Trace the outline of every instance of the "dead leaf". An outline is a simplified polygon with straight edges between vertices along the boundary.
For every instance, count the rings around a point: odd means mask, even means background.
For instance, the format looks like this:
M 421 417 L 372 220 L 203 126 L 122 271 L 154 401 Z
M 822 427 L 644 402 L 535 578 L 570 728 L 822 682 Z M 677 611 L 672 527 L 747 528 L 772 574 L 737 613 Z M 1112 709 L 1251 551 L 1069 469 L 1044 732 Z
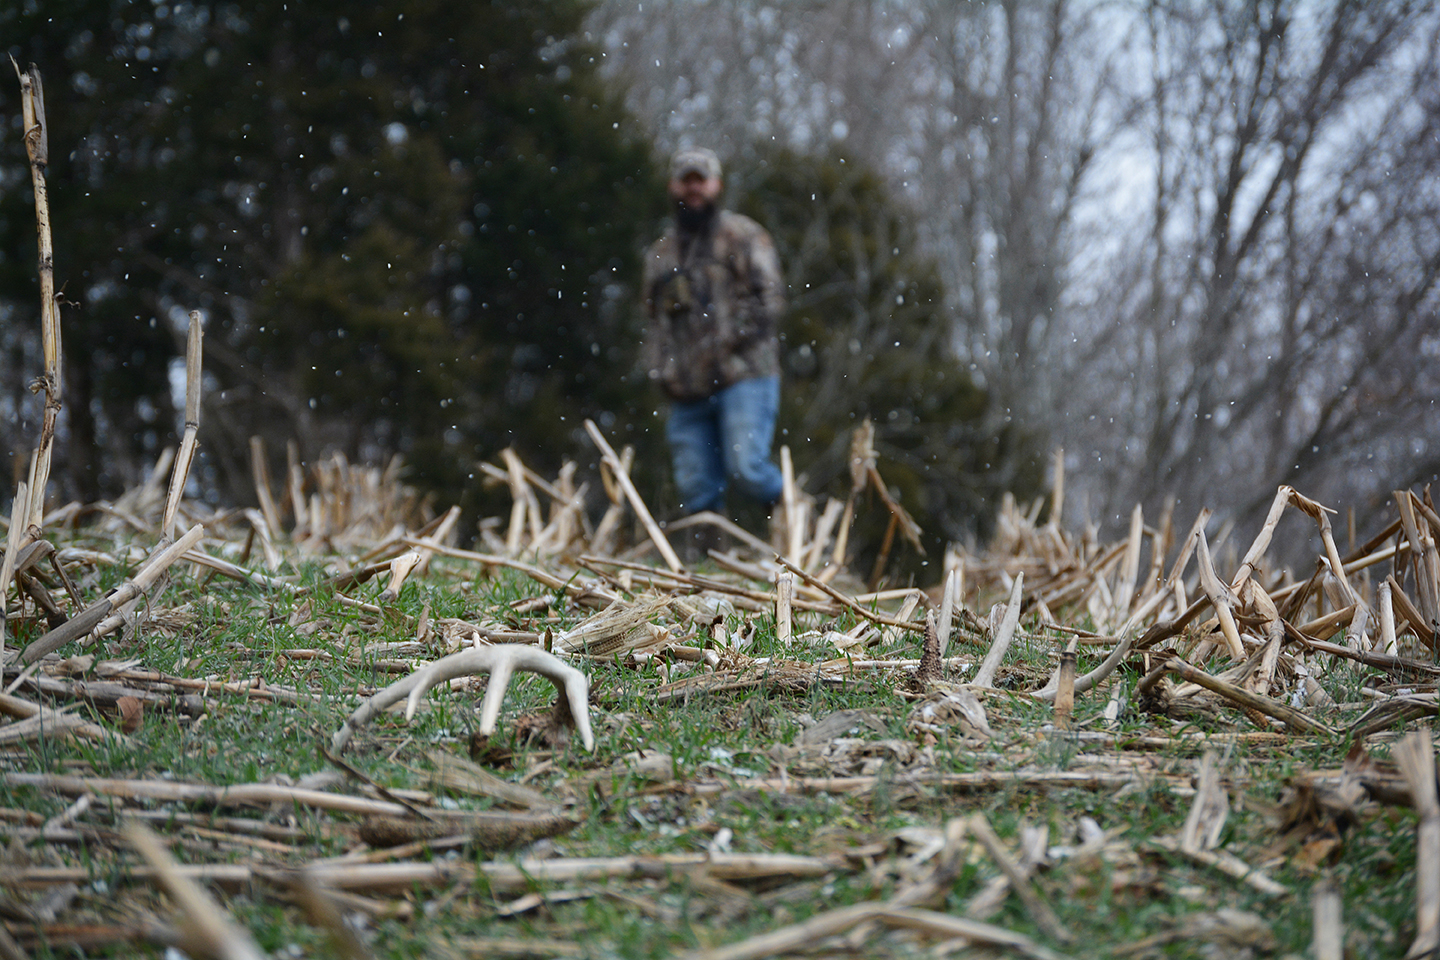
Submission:
M 130 734 L 135 732 L 143 725 L 143 704 L 141 700 L 132 696 L 121 696 L 116 702 L 120 718 L 120 728 L 123 733 Z

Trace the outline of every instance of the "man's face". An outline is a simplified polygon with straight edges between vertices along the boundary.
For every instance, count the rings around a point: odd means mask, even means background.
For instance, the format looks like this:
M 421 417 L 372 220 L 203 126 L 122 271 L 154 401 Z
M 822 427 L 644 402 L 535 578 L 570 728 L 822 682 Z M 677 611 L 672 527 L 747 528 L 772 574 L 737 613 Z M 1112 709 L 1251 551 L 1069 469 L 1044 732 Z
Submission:
M 722 180 L 718 177 L 707 177 L 696 171 L 689 171 L 682 178 L 669 180 L 669 192 L 672 199 L 682 204 L 689 210 L 700 211 L 714 204 L 722 189 Z

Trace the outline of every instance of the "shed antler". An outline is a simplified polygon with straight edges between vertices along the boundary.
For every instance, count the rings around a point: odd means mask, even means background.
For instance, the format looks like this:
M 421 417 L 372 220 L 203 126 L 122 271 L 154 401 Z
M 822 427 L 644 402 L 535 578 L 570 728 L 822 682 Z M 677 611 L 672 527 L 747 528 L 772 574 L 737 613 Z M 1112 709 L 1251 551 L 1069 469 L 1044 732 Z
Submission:
M 539 648 L 516 644 L 498 644 L 471 648 L 442 658 L 419 669 L 405 678 L 379 691 L 354 711 L 332 738 L 331 752 L 338 755 L 344 750 L 356 730 L 379 712 L 402 699 L 407 699 L 406 720 L 412 719 L 420 701 L 432 687 L 452 679 L 484 672 L 490 675 L 481 711 L 480 733 L 487 736 L 494 732 L 504 692 L 514 670 L 538 674 L 551 679 L 557 690 L 556 714 L 560 721 L 574 726 L 587 750 L 593 750 L 594 742 L 588 715 L 588 681 L 584 673 Z

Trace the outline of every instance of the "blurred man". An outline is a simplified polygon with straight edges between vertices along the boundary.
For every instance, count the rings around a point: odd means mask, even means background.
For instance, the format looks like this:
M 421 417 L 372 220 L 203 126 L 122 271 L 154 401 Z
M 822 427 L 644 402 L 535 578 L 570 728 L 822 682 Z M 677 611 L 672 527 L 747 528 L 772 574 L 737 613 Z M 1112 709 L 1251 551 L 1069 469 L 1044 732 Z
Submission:
M 770 235 L 752 219 L 718 207 L 722 186 L 720 161 L 710 149 L 681 149 L 672 159 L 668 192 L 674 206 L 674 222 L 647 252 L 642 290 L 648 324 L 649 374 L 673 401 L 665 429 L 683 513 L 724 510 L 726 488 L 731 480 L 745 494 L 769 508 L 781 497 L 782 473 L 770 457 L 779 397 L 779 359 L 777 325 L 784 307 L 778 258 Z

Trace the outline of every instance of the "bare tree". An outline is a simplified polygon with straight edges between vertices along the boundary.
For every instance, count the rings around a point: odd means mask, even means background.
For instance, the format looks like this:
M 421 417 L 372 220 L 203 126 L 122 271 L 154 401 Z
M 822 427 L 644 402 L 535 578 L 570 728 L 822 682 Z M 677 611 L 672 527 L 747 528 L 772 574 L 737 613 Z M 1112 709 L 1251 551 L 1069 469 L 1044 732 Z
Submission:
M 1439 242 L 1434 230 L 1435 123 L 1435 12 L 1418 3 L 1304 5 L 1270 0 L 1246 5 L 1150 4 L 1134 60 L 1151 65 L 1132 114 L 1146 139 L 1120 159 L 1149 172 L 1149 192 L 1109 268 L 1071 292 L 1076 338 L 1092 345 L 1074 357 L 1069 376 L 1100 384 L 1059 431 L 1096 459 L 1085 469 L 1107 513 L 1172 491 L 1196 506 L 1218 504 L 1241 516 L 1261 510 L 1281 481 L 1338 502 L 1375 502 L 1395 486 L 1419 480 L 1437 431 L 1423 422 L 1432 405 L 1416 387 L 1430 378 Z
M 922 229 L 941 261 L 955 303 L 957 352 L 996 398 L 995 415 L 1003 420 L 1016 419 L 1036 430 L 1052 430 L 1054 405 L 1065 393 L 1063 381 L 1047 375 L 1054 354 L 1059 304 L 1070 274 L 1072 220 L 1089 164 L 1109 125 L 1099 107 L 1110 83 L 1102 24 L 1092 5 L 1006 2 L 987 10 L 940 1 L 925 4 L 915 33 L 925 39 L 930 87 L 912 109 L 912 126 L 919 131 L 914 150 L 914 194 L 925 217 Z M 1000 471 L 1020 469 L 1019 464 L 994 464 Z

